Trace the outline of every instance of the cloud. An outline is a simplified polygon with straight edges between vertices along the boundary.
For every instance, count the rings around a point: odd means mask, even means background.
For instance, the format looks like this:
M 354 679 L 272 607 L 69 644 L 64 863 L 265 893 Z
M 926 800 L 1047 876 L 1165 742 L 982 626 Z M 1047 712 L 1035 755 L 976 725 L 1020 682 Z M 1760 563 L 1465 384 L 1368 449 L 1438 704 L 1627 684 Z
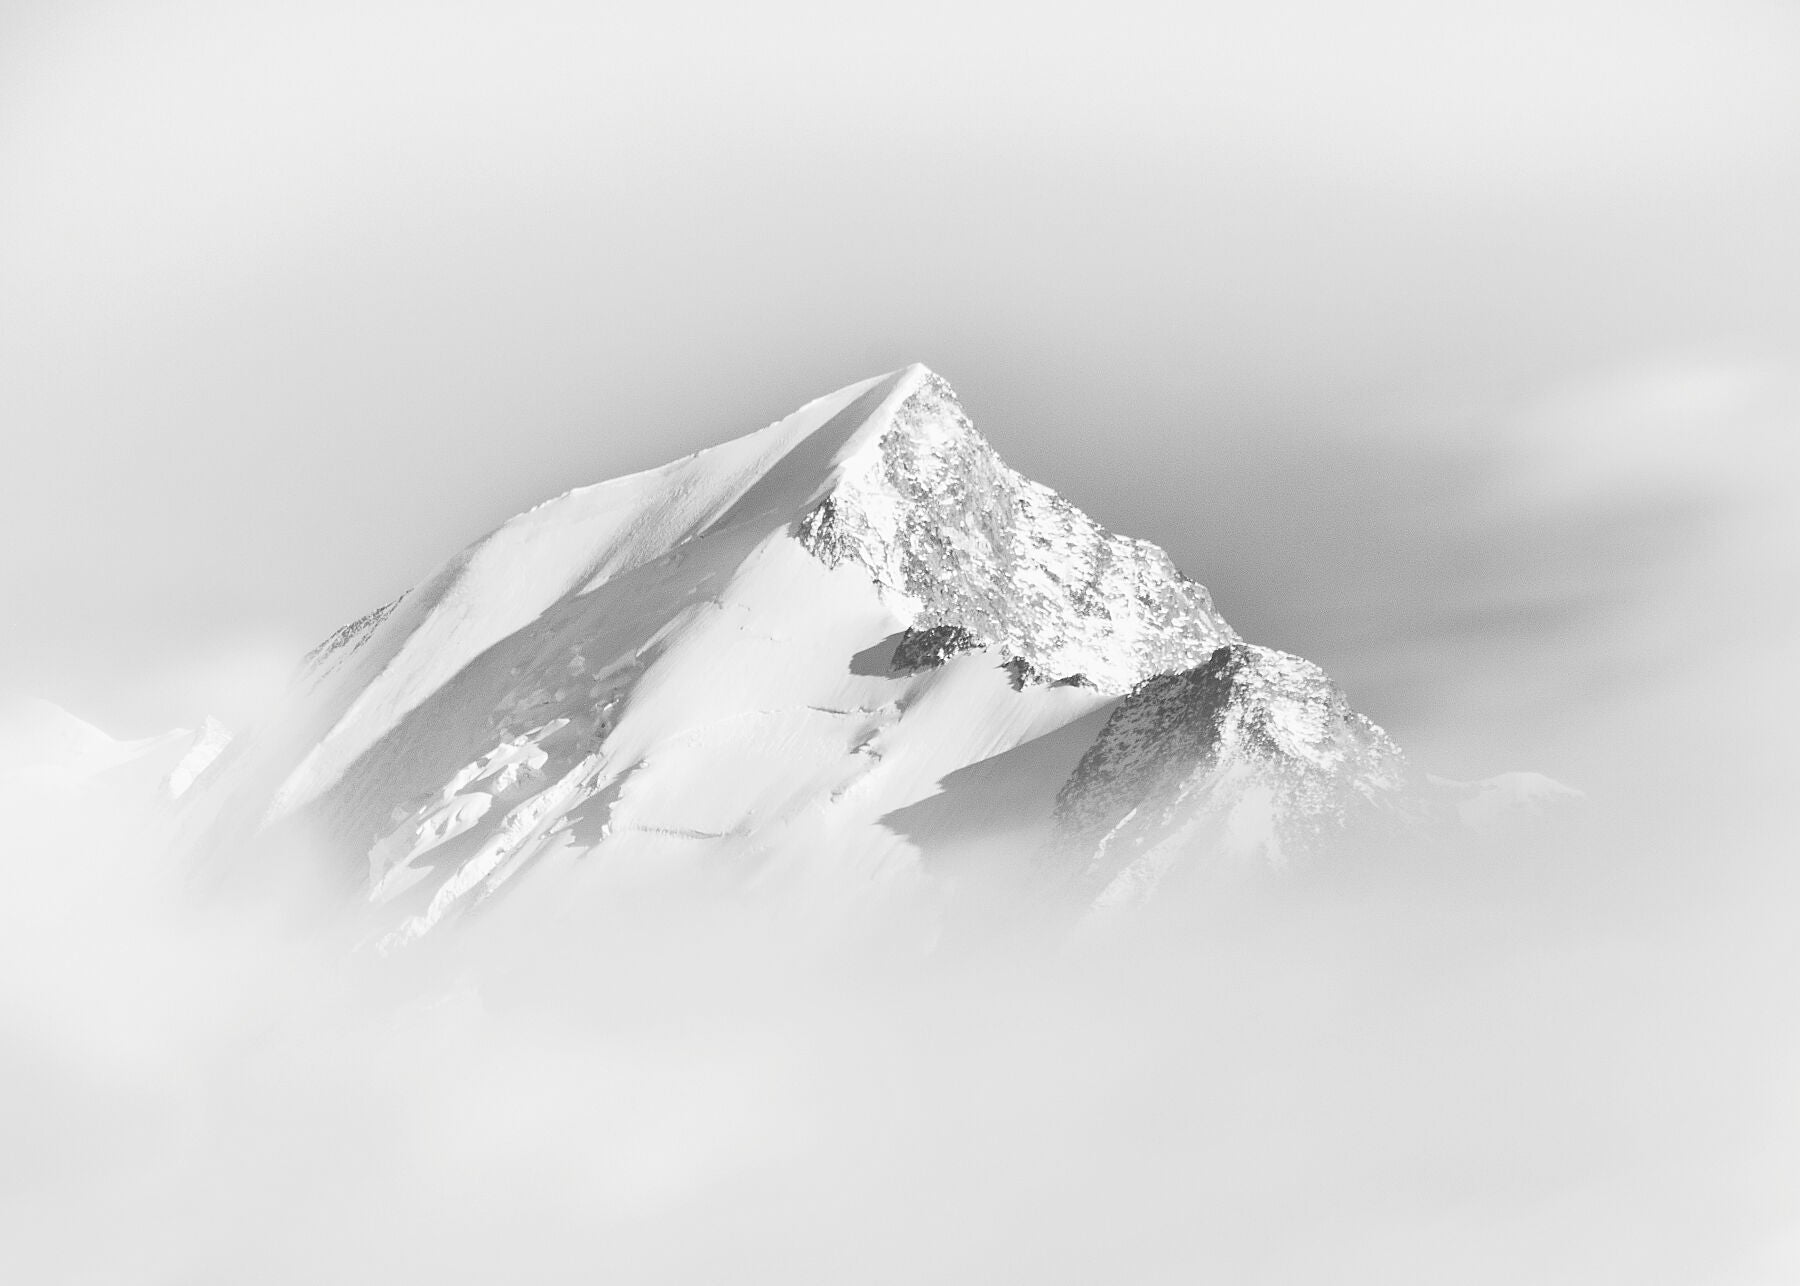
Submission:
M 648 888 L 569 921 L 530 901 L 389 962 L 347 958 L 331 923 L 300 928 L 280 904 L 192 904 L 149 864 L 130 819 L 12 812 L 6 819 L 12 884 L 0 915 L 0 1095 L 6 1100 L 0 1268 L 17 1281 L 583 1281 L 1167 1280 L 1433 1282 L 1729 1281 L 1786 1237 L 1800 1189 L 1800 1121 L 1790 1094 L 1800 1049 L 1780 1014 L 1792 1006 L 1783 848 L 1755 815 L 1724 845 L 1696 852 L 1671 817 L 1717 822 L 1703 801 L 1683 800 L 1504 849 L 1342 863 L 1307 876 L 1229 888 L 1075 944 L 1021 925 L 922 951 L 930 921 L 905 903 L 822 921 L 774 896 Z

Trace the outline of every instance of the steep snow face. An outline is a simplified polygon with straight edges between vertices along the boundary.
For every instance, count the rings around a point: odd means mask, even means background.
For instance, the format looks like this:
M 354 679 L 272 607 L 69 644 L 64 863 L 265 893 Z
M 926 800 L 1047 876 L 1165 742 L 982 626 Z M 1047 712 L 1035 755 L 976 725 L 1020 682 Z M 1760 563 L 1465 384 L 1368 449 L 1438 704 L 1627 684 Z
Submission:
M 718 521 L 804 443 L 816 438 L 838 444 L 892 393 L 893 376 L 852 385 L 750 435 L 652 470 L 570 491 L 513 518 L 459 553 L 418 586 L 333 634 L 306 658 L 289 700 L 251 746 L 223 756 L 189 811 L 188 827 L 204 846 L 232 845 L 303 810 L 341 785 L 354 764 L 365 775 L 378 744 L 490 649 L 503 644 L 567 598 L 656 562 Z
M 165 792 L 171 798 L 180 798 L 228 747 L 233 737 L 231 731 L 215 718 L 208 716 L 203 721 L 201 727 L 193 732 L 181 757 L 169 772 L 164 781 Z
M 1026 479 L 1007 466 L 975 430 L 946 382 L 929 372 L 894 412 L 891 425 L 846 467 L 835 489 L 802 521 L 802 543 L 830 566 L 854 562 L 890 597 L 904 602 L 917 628 L 960 650 L 997 649 L 1019 662 L 1014 673 L 1020 681 L 1082 681 L 1115 696 L 1152 675 L 1192 667 L 1237 636 L 1215 610 L 1207 590 L 1178 571 L 1160 547 L 1111 534 L 1052 490 Z
M 279 813 L 303 804 L 334 783 L 379 735 L 417 707 L 481 652 L 506 638 L 566 597 L 649 564 L 721 520 L 752 488 L 776 474 L 798 444 L 830 425 L 851 428 L 838 422 L 880 381 L 867 381 L 820 400 L 765 430 L 650 471 L 571 491 L 516 517 L 465 550 L 425 583 L 334 636 L 316 655 L 309 678 L 323 687 L 342 678 L 322 704 L 336 719 L 282 786 L 274 805 Z
M 309 658 L 285 713 L 202 776 L 188 813 L 202 849 L 227 866 L 303 842 L 361 892 L 380 940 L 394 946 L 459 917 L 506 889 L 567 903 L 672 875 L 732 879 L 840 904 L 919 877 L 919 848 L 884 819 L 935 794 L 947 777 L 1078 721 L 1159 668 L 1192 664 L 1234 637 L 1200 586 L 1180 575 L 1154 546 L 1110 535 L 1059 497 L 1009 471 L 976 433 L 944 382 L 920 366 L 845 389 L 762 431 L 647 473 L 569 493 L 501 526 L 395 602 L 339 631 Z
M 1100 906 L 1141 901 L 1157 890 L 1183 853 L 1212 860 L 1260 861 L 1279 866 L 1315 851 L 1323 841 L 1374 826 L 1411 824 L 1426 819 L 1423 781 L 1381 728 L 1353 710 L 1322 669 L 1300 658 L 1266 648 L 1235 643 L 1218 649 L 1202 666 L 1149 679 L 1122 701 L 1057 796 L 1054 863 Z

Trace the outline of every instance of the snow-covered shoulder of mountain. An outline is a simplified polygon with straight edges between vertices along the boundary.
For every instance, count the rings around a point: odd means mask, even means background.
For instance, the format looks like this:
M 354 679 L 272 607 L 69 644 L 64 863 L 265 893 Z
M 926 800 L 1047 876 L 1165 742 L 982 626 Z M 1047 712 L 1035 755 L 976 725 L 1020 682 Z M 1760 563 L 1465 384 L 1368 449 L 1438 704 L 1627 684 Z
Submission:
M 185 794 L 201 776 L 226 751 L 233 739 L 233 732 L 217 719 L 209 715 L 204 718 L 199 728 L 184 735 L 186 739 L 183 753 L 164 778 L 164 790 L 170 798 L 178 798 Z
M 1283 866 L 1313 849 L 1323 835 L 1416 815 L 1419 777 L 1384 730 L 1355 711 L 1321 668 L 1289 653 L 1239 643 L 1221 647 L 1199 666 L 1147 680 L 1122 701 L 1057 796 L 1055 862 L 1091 896 L 1102 902 L 1148 898 L 1184 851 L 1202 849 L 1212 858 Z
M 1382 728 L 1355 710 L 1321 667 L 1290 653 L 1239 643 L 1219 648 L 1203 665 L 1147 680 L 1120 702 L 1057 796 L 1049 865 L 1052 876 L 1075 887 L 1078 899 L 1104 908 L 1145 901 L 1167 884 L 1233 864 L 1280 868 L 1356 841 L 1395 841 L 1442 833 L 1450 826 L 1488 827 L 1525 814 L 1546 812 L 1580 795 L 1540 774 L 1516 773 L 1467 784 L 1420 773 Z

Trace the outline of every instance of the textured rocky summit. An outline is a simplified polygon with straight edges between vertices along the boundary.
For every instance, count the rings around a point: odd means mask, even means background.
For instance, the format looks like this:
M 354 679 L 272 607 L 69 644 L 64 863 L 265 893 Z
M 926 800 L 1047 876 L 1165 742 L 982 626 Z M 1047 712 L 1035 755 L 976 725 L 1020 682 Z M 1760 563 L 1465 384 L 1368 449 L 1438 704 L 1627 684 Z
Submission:
M 910 601 L 914 617 L 913 637 L 928 636 L 939 652 L 952 643 L 966 652 L 991 647 L 1025 663 L 1017 672 L 1027 681 L 1050 682 L 1079 676 L 1104 692 L 1121 693 L 1148 676 L 1191 666 L 1237 635 L 1214 608 L 1208 590 L 1176 569 L 1165 552 L 1153 544 L 1112 534 L 1055 492 L 1012 471 L 974 428 L 945 380 L 928 372 L 871 449 L 856 459 L 830 494 L 800 523 L 801 542 L 829 566 L 854 562 L 888 595 Z

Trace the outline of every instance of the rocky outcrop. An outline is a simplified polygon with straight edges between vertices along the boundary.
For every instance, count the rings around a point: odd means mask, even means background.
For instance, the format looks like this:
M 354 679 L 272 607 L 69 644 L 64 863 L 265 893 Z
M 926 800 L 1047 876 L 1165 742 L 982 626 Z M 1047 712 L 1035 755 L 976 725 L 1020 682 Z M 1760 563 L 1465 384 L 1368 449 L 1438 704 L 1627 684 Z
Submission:
M 1425 782 L 1382 728 L 1355 711 L 1321 668 L 1305 660 L 1272 649 L 1237 643 L 1219 648 L 1201 665 L 1140 683 L 1119 705 L 1056 798 L 1053 864 L 1061 875 L 1099 903 L 1140 900 L 1150 895 L 1178 860 L 1260 862 L 1279 867 L 1304 858 L 1345 836 L 1413 827 L 1430 821 L 1434 811 Z
M 885 593 L 904 601 L 913 618 L 912 637 L 993 649 L 1017 661 L 1015 681 L 1045 684 L 1073 678 L 1115 695 L 1152 676 L 1193 666 L 1238 636 L 1217 612 L 1205 587 L 1180 573 L 1157 545 L 1110 533 L 1061 496 L 1011 470 L 974 428 L 947 382 L 927 372 L 875 442 L 847 465 L 836 487 L 801 520 L 798 533 L 804 546 L 828 566 L 859 564 Z
M 958 625 L 941 624 L 922 629 L 910 628 L 904 631 L 892 654 L 891 667 L 895 672 L 911 672 L 939 667 L 954 656 L 980 650 L 981 644 L 969 631 Z

